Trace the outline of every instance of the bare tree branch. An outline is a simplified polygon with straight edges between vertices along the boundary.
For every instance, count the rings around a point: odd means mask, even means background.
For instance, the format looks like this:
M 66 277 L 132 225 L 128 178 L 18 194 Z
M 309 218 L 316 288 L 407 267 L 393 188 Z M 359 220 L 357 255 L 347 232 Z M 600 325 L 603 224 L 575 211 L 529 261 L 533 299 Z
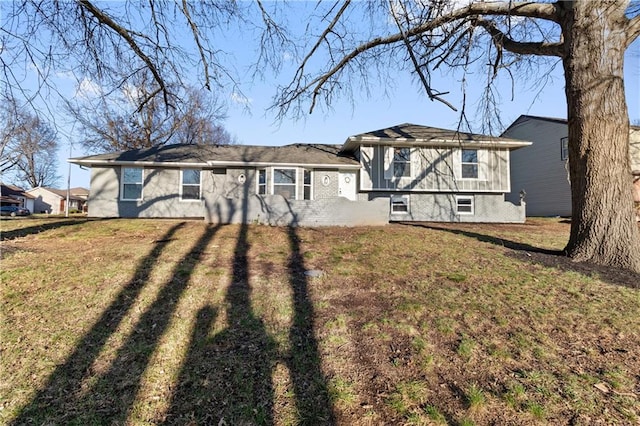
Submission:
M 491 36 L 494 42 L 499 48 L 503 48 L 513 53 L 526 55 L 549 56 L 556 56 L 561 58 L 564 56 L 563 43 L 561 42 L 550 43 L 546 42 L 518 42 L 511 39 L 506 34 L 499 30 L 493 22 L 480 18 L 476 18 L 471 21 L 472 24 L 483 27 Z
M 204 68 L 205 82 L 205 86 L 209 91 L 210 89 L 209 64 L 205 56 L 204 49 L 201 42 L 197 26 L 191 17 L 189 10 L 189 6 L 187 0 L 182 0 L 182 11 L 192 32 L 193 38 L 197 46 L 201 61 Z
M 139 107 L 140 109 L 155 96 L 162 91 L 164 95 L 165 105 L 169 105 L 168 93 L 166 89 L 166 84 L 155 64 L 141 49 L 131 35 L 131 31 L 118 24 L 101 10 L 97 8 L 88 0 L 80 0 L 78 3 L 100 22 L 110 28 L 126 41 L 133 51 L 146 65 L 154 77 L 159 86 L 158 90 L 142 101 Z
M 391 2 L 393 0 L 390 0 L 390 8 L 395 22 L 400 32 L 403 36 L 403 40 L 408 53 L 421 82 L 430 100 L 436 100 L 443 103 L 456 112 L 458 110 L 450 103 L 442 98 L 440 93 L 434 93 L 429 82 L 424 74 L 420 65 L 417 60 L 411 44 L 404 31 Z
M 344 54 L 340 60 L 328 70 L 304 85 L 300 84 L 303 76 L 298 72 L 295 77 L 295 89 L 287 91 L 277 105 L 282 109 L 286 109 L 287 104 L 305 92 L 311 91 L 311 100 L 310 113 L 314 109 L 318 95 L 323 87 L 361 54 L 380 47 L 394 45 L 423 34 L 427 34 L 454 22 L 467 20 L 471 21 L 479 19 L 479 15 L 533 17 L 558 23 L 559 17 L 559 12 L 556 4 L 524 2 L 489 3 L 481 2 L 474 2 L 466 6 L 441 15 L 432 19 L 428 19 L 413 27 L 388 36 L 374 38 L 356 47 L 348 53 Z M 544 54 L 558 56 L 558 49 L 552 44 L 532 44 L 522 43 L 522 50 L 527 47 L 531 50 L 536 46 L 540 55 Z M 516 41 L 511 40 L 514 50 Z M 322 39 L 313 47 L 315 49 Z M 288 89 L 294 87 L 292 82 Z

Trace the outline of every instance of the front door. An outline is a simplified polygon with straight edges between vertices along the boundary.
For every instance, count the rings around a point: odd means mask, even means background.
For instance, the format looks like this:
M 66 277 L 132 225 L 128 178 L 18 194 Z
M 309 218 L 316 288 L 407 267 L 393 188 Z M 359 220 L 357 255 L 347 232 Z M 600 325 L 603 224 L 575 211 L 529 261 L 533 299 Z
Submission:
M 339 174 L 339 195 L 353 201 L 357 201 L 356 190 L 356 171 L 340 171 Z

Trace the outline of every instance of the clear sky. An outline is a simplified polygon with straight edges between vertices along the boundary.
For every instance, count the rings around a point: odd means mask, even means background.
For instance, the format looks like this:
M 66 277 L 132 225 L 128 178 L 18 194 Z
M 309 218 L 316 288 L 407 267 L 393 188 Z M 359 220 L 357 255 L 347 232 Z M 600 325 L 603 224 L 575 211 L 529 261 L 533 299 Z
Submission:
M 289 67 L 280 76 L 266 75 L 264 79 L 256 80 L 240 75 L 239 80 L 246 99 L 243 103 L 228 94 L 228 118 L 224 124 L 226 128 L 241 144 L 262 145 L 281 145 L 293 143 L 323 143 L 342 144 L 348 136 L 407 122 L 437 127 L 456 128 L 459 115 L 440 102 L 430 102 L 421 89 L 408 74 L 398 74 L 390 84 L 372 87 L 369 94 L 356 95 L 355 100 L 336 98 L 330 110 L 317 110 L 302 119 L 287 119 L 280 122 L 275 122 L 275 113 L 267 110 L 275 93 L 276 82 L 282 83 L 291 78 L 293 68 Z M 510 82 L 503 79 L 500 88 L 502 125 L 507 126 L 522 114 L 566 118 L 566 106 L 562 68 L 558 64 L 542 91 L 527 79 L 516 80 L 512 101 Z M 625 80 L 630 119 L 634 121 L 640 120 L 640 40 L 636 40 L 626 54 Z M 235 55 L 237 70 L 244 70 L 255 58 L 255 52 L 247 48 L 246 39 L 230 37 L 225 50 Z M 456 107 L 460 107 L 460 75 L 445 74 L 438 78 L 435 85 L 438 89 L 452 91 L 448 98 Z M 479 94 L 473 94 L 474 90 L 482 88 L 483 75 L 472 75 L 467 77 L 468 92 L 473 92 L 467 106 L 472 124 L 479 125 L 473 119 Z M 71 169 L 71 186 L 89 187 L 90 172 L 72 164 Z M 66 187 L 69 151 L 68 141 L 61 141 L 60 162 L 61 187 Z M 74 146 L 72 156 L 86 155 L 80 148 Z M 394 89 L 386 91 L 389 86 Z

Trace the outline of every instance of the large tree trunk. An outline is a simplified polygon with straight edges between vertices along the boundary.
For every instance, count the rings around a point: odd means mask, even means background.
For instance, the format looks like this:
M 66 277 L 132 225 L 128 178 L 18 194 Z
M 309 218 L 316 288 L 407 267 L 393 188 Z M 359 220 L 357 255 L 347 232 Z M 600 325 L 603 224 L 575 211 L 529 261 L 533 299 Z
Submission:
M 629 155 L 629 121 L 623 82 L 623 68 L 626 36 L 620 24 L 626 2 L 575 1 L 566 11 L 562 25 L 565 38 L 566 54 L 564 60 L 568 109 L 569 159 L 572 202 L 571 236 L 566 249 L 567 254 L 577 261 L 588 261 L 600 264 L 634 270 L 640 273 L 640 235 L 635 218 L 632 195 L 632 180 Z

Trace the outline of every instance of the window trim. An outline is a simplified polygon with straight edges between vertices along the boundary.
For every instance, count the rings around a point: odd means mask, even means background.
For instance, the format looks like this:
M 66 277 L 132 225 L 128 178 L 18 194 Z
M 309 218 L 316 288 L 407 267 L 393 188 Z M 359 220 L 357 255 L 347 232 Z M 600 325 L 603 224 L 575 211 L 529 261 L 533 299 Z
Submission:
M 202 199 L 202 169 L 193 169 L 189 168 L 187 169 L 180 169 L 180 179 L 179 200 L 182 202 L 200 202 Z M 198 171 L 199 175 L 199 184 L 184 184 L 184 170 L 193 170 Z M 193 199 L 191 198 L 187 199 L 183 198 L 184 196 L 184 186 L 198 186 L 198 199 Z
M 298 186 L 298 167 L 272 167 L 271 170 L 272 177 L 271 182 L 271 191 L 270 191 L 272 195 L 276 195 L 275 192 L 275 186 L 280 185 L 294 185 L 294 193 L 293 200 L 298 200 L 298 191 L 299 193 Z M 294 170 L 294 184 L 276 184 L 275 179 L 275 174 L 276 170 Z
M 569 157 L 568 137 L 564 137 L 560 139 L 560 153 L 561 161 L 567 161 Z
M 143 200 L 144 194 L 144 167 L 136 167 L 122 166 L 120 171 L 121 175 L 120 191 L 120 201 L 139 201 Z M 136 169 L 141 171 L 140 182 L 125 182 L 125 169 Z M 140 185 L 140 198 L 125 198 L 125 185 Z
M 480 180 L 480 150 L 477 148 L 462 148 L 460 151 L 460 175 L 461 179 L 468 180 Z M 464 165 L 476 165 L 476 177 L 464 177 Z M 476 155 L 476 162 L 464 162 L 464 151 L 475 151 Z
M 390 201 L 390 206 L 391 214 L 405 215 L 410 214 L 410 197 L 407 195 L 392 195 Z M 405 211 L 395 211 L 394 208 L 394 201 L 397 201 L 395 200 L 401 201 L 399 202 L 403 204 L 407 207 Z
M 455 200 L 456 198 L 456 214 L 459 215 L 474 215 L 475 213 L 475 200 L 473 195 L 456 195 Z M 459 202 L 463 200 L 466 201 L 470 201 L 469 205 L 471 210 L 471 211 L 468 212 L 464 211 L 460 211 L 460 206 Z
M 268 182 L 267 169 L 265 168 L 259 168 L 258 170 L 257 168 L 256 179 L 256 194 L 265 196 L 268 195 Z M 264 184 L 260 184 L 260 174 L 264 172 Z M 264 193 L 260 193 L 260 186 L 264 187 Z
M 302 186 L 302 199 L 305 200 L 309 200 L 309 201 L 314 199 L 313 186 L 313 182 L 314 176 L 313 169 L 302 168 L 302 182 L 301 180 Z M 307 185 L 305 182 L 305 173 L 308 172 L 309 174 L 309 182 Z M 309 189 L 309 199 L 305 198 L 305 190 L 307 186 Z
M 396 147 L 392 147 L 393 152 L 392 169 L 392 175 L 394 179 L 413 179 L 412 160 L 412 151 L 411 147 L 405 146 L 398 146 Z M 396 175 L 395 170 L 396 163 L 405 165 L 405 172 L 408 167 L 408 175 L 404 175 L 404 174 L 400 176 Z M 408 159 L 400 161 L 396 160 L 396 150 L 408 150 Z

